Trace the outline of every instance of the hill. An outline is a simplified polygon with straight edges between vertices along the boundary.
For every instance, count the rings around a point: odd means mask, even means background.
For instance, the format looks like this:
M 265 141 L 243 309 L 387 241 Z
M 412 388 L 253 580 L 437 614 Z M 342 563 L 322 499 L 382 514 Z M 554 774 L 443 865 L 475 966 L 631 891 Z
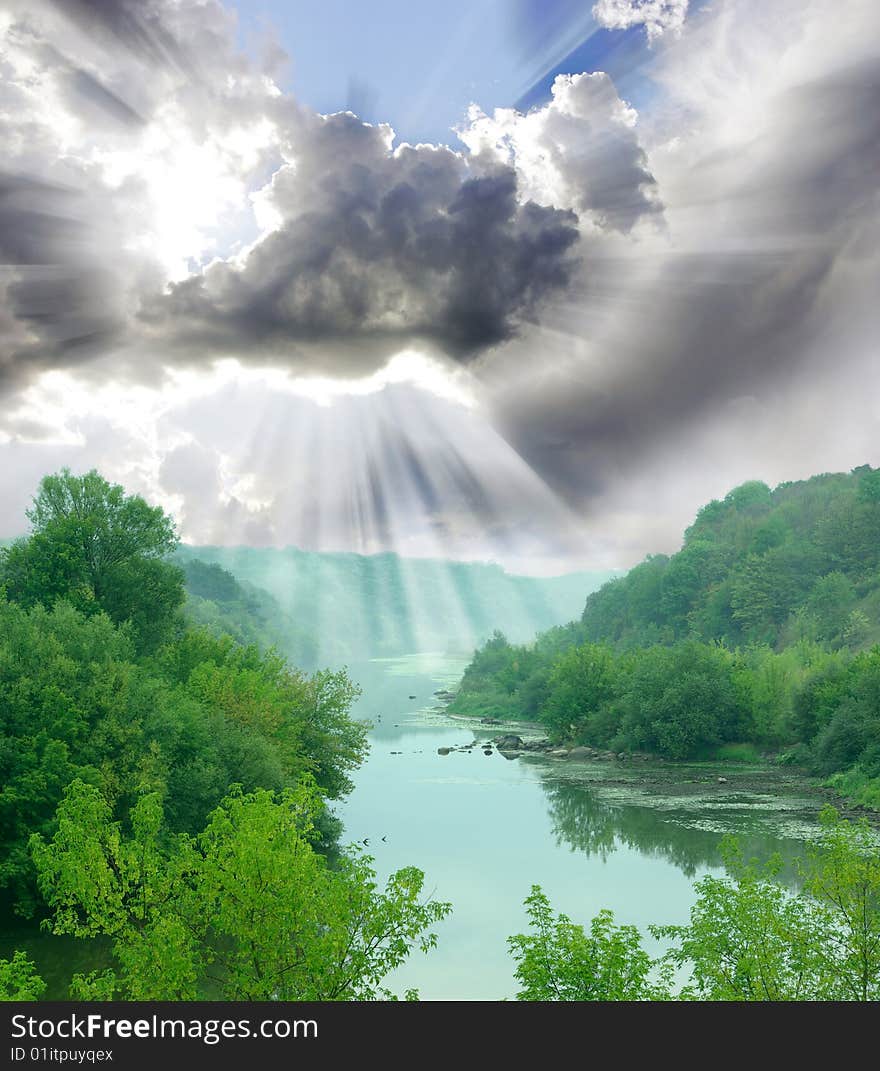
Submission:
M 564 622 L 579 612 L 587 595 L 615 574 L 611 571 L 575 573 L 549 579 L 511 575 L 495 564 L 405 558 L 393 553 L 371 555 L 310 552 L 294 548 L 204 547 L 183 545 L 174 557 L 186 574 L 189 612 L 195 620 L 221 628 L 238 638 L 274 643 L 297 664 L 308 667 L 423 651 L 467 652 L 490 636 L 498 621 L 503 621 L 508 635 L 517 642 L 531 641 L 537 633 Z
M 471 715 L 541 720 L 555 740 L 620 752 L 647 751 L 673 758 L 756 757 L 759 751 L 808 766 L 839 792 L 880 810 L 880 471 L 863 465 L 848 474 L 826 474 L 771 489 L 759 481 L 746 483 L 703 508 L 685 534 L 681 550 L 671 556 L 655 555 L 588 596 L 580 619 L 542 634 L 532 644 L 516 645 L 500 631 L 473 655 L 452 710 Z
M 863 466 L 848 474 L 823 474 L 804 481 L 784 483 L 772 490 L 764 482 L 748 482 L 704 507 L 685 533 L 682 549 L 672 556 L 655 555 L 588 597 L 582 616 L 585 638 L 629 646 L 674 642 L 686 636 L 722 641 L 730 645 L 760 642 L 778 649 L 805 637 L 835 646 L 859 647 L 880 640 L 880 471 Z

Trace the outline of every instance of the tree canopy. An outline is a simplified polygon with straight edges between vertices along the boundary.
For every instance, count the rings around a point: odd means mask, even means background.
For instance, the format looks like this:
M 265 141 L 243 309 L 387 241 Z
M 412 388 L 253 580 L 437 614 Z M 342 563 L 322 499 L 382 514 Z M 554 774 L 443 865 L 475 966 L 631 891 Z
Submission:
M 84 613 L 105 612 L 115 623 L 130 622 L 139 649 L 155 649 L 170 633 L 184 600 L 184 577 L 180 570 L 165 559 L 179 546 L 174 523 L 159 507 L 150 506 L 140 495 L 126 495 L 121 485 L 111 484 L 94 470 L 78 477 L 65 468 L 58 473 L 44 477 L 27 515 L 32 527 L 31 536 L 18 540 L 0 554 L 0 581 L 10 599 L 25 606 L 41 605 L 50 608 L 63 598 Z
M 427 952 L 437 940 L 429 928 L 451 910 L 448 904 L 421 898 L 423 873 L 411 867 L 395 871 L 380 890 L 368 859 L 349 849 L 332 866 L 314 849 L 314 819 L 321 803 L 314 787 L 305 782 L 279 794 L 260 789 L 247 795 L 235 788 L 212 813 L 204 830 L 195 837 L 167 834 L 159 794 L 141 796 L 131 813 L 131 835 L 126 835 L 97 788 L 75 779 L 58 810 L 58 828 L 51 842 L 35 835 L 32 849 L 44 895 L 54 910 L 54 933 L 112 938 L 116 967 L 73 979 L 73 991 L 82 999 L 196 999 L 212 981 L 227 1000 L 368 1000 L 392 996 L 382 981 L 416 946 Z

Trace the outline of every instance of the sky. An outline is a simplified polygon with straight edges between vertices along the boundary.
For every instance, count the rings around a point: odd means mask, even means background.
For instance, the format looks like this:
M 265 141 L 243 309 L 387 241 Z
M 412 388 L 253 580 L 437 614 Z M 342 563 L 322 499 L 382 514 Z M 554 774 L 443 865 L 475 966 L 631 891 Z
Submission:
M 455 0 L 417 5 L 396 0 L 0 0 L 0 539 L 26 532 L 24 512 L 44 473 L 93 469 L 172 512 L 186 542 L 285 546 L 495 561 L 525 574 L 630 567 L 649 553 L 674 552 L 699 506 L 751 478 L 773 484 L 880 462 L 880 362 L 877 357 L 880 268 L 880 7 L 872 0 Z

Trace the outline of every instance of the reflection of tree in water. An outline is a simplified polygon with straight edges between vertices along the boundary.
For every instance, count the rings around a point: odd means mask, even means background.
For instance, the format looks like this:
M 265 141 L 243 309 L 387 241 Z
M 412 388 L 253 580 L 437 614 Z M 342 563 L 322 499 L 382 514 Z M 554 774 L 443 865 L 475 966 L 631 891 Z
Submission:
M 599 793 L 583 784 L 546 779 L 542 783 L 549 802 L 549 811 L 558 845 L 599 857 L 604 861 L 622 845 L 646 855 L 665 858 L 676 866 L 688 877 L 693 877 L 699 868 L 723 866 L 720 845 L 724 833 L 694 827 L 692 823 L 701 816 L 699 811 L 661 810 L 655 807 L 603 799 Z M 746 857 L 764 860 L 777 852 L 783 860 L 782 880 L 787 884 L 796 884 L 795 858 L 802 854 L 802 844 L 796 840 L 769 835 L 757 826 L 756 818 L 747 814 L 738 815 L 730 824 Z

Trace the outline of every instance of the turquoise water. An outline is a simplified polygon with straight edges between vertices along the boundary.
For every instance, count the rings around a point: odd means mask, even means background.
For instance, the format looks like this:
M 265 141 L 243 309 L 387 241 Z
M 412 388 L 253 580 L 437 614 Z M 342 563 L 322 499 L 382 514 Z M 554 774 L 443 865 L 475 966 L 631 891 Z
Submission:
M 737 833 L 753 855 L 766 856 L 776 851 L 790 861 L 812 830 L 817 803 L 796 793 L 779 797 L 719 785 L 704 769 L 660 768 L 671 786 L 644 788 L 644 771 L 621 764 L 579 764 L 538 756 L 507 759 L 495 751 L 487 757 L 480 748 L 441 756 L 436 749 L 486 741 L 500 729 L 452 719 L 438 710 L 434 691 L 457 684 L 465 663 L 461 660 L 423 654 L 351 667 L 350 674 L 365 687 L 356 715 L 373 721 L 370 756 L 357 774 L 355 791 L 338 811 L 345 825 L 344 841 L 364 841 L 381 879 L 400 866 L 416 865 L 426 873 L 426 891 L 453 904 L 453 914 L 436 928 L 439 946 L 427 954 L 417 953 L 389 979 L 395 993 L 414 985 L 422 998 L 488 1000 L 514 997 L 516 986 L 505 938 L 527 928 L 522 903 L 533 883 L 541 884 L 555 908 L 584 923 L 602 907 L 612 908 L 617 921 L 638 925 L 685 922 L 694 898 L 692 883 L 707 872 L 722 873 L 718 843 L 725 832 Z M 685 777 L 704 780 L 683 796 L 673 785 Z M 609 776 L 616 784 L 596 784 Z

